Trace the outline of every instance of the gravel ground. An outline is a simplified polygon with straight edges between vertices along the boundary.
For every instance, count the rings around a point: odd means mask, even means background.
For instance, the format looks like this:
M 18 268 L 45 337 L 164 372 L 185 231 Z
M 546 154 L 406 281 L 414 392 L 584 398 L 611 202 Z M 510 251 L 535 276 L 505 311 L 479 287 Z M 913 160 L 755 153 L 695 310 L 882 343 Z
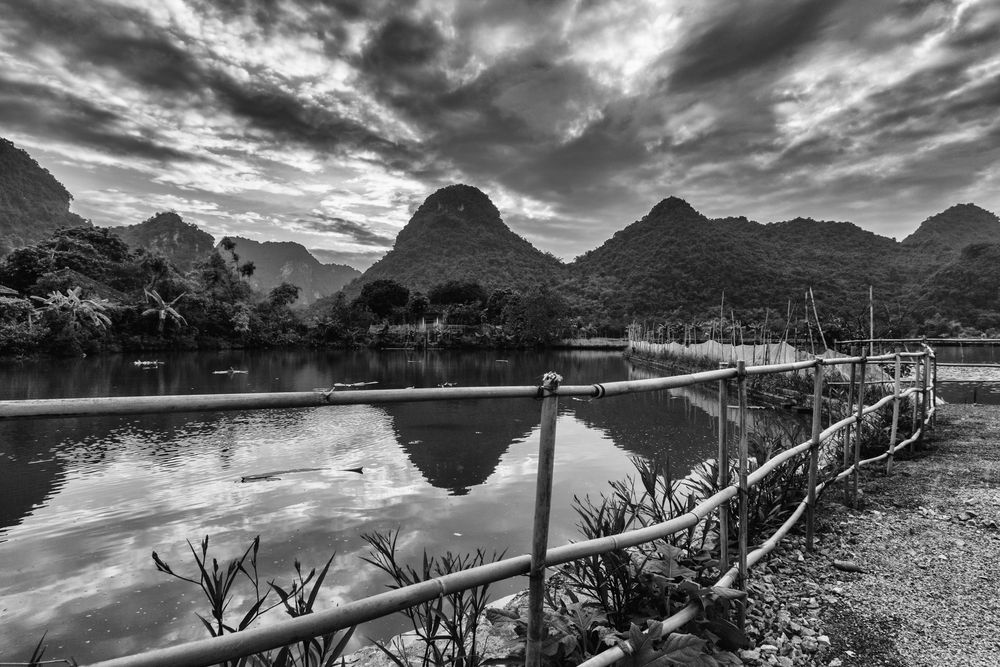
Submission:
M 755 648 L 741 653 L 745 664 L 868 666 L 1000 665 L 1000 608 L 997 567 L 1000 540 L 1000 406 L 948 405 L 939 407 L 937 425 L 920 450 L 898 459 L 890 478 L 881 469 L 865 472 L 861 486 L 865 493 L 858 511 L 843 506 L 840 489 L 831 489 L 822 500 L 818 511 L 820 535 L 815 552 L 806 553 L 801 536 L 792 536 L 763 568 L 751 572 L 753 599 L 749 612 Z M 854 562 L 863 572 L 846 572 L 833 568 L 834 559 Z

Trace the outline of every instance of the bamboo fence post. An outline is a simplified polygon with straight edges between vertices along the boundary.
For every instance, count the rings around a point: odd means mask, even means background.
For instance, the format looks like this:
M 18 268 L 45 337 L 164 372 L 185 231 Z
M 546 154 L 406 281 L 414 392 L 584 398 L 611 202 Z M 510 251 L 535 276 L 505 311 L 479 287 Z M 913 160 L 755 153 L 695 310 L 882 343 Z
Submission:
M 919 404 L 916 398 L 911 394 L 910 400 L 912 405 L 911 408 L 911 437 L 915 434 L 920 427 L 918 423 L 918 410 Z M 913 359 L 914 376 L 913 381 L 913 387 L 918 388 L 920 384 L 922 365 L 918 359 Z M 919 449 L 920 439 L 918 438 L 913 444 L 913 450 Z
M 851 477 L 851 485 L 852 507 L 857 509 L 858 505 L 858 496 L 859 474 L 861 455 L 861 448 L 863 433 L 863 419 L 865 403 L 865 384 L 867 359 L 867 350 L 863 348 L 861 355 L 859 378 L 858 403 L 856 429 L 856 436 L 854 446 L 853 464 L 854 468 Z
M 815 519 L 816 487 L 818 471 L 818 462 L 820 442 L 820 434 L 822 430 L 822 396 L 824 368 L 821 357 L 817 357 L 814 372 L 813 410 L 812 419 L 812 428 L 808 480 L 807 533 L 806 548 L 811 552 L 813 548 L 815 529 Z
M 936 354 L 932 354 L 932 375 L 931 379 L 932 397 L 933 402 L 932 407 L 936 407 L 936 398 L 938 385 L 937 374 L 937 365 Z M 936 427 L 936 421 L 937 411 L 934 409 L 931 419 L 931 428 Z
M 853 412 L 857 368 L 855 362 L 851 362 L 849 391 L 846 408 L 844 411 L 845 417 Z M 850 464 L 850 427 L 842 430 L 843 469 L 846 470 Z M 844 503 L 849 505 L 850 499 L 850 481 L 845 476 L 844 481 Z M 855 356 L 856 348 L 852 346 L 850 352 L 851 357 Z
M 924 372 L 922 378 L 922 404 L 923 408 L 921 418 L 921 427 L 923 428 L 928 413 L 933 406 L 931 403 L 930 382 L 929 384 L 931 369 L 931 355 L 930 348 L 925 345 L 925 356 L 923 361 L 924 367 Z
M 748 523 L 748 458 L 747 407 L 746 365 L 744 360 L 737 360 L 737 367 L 739 406 L 738 424 L 740 433 L 739 438 L 739 568 L 739 590 L 747 591 Z M 741 630 L 745 628 L 746 618 L 746 599 L 740 601 L 739 610 L 739 626 Z
M 899 352 L 896 352 L 894 356 L 893 420 L 891 425 L 890 440 L 886 465 L 886 476 L 891 475 L 894 458 L 894 450 L 898 435 L 898 426 L 900 411 L 901 373 L 901 360 Z
M 551 507 L 556 423 L 558 408 L 558 396 L 554 393 L 562 377 L 551 371 L 543 376 L 541 391 L 544 395 L 542 399 L 539 450 L 531 561 L 529 573 L 529 590 L 528 627 L 525 660 L 526 667 L 539 667 L 541 660 L 541 647 L 543 636 L 543 607 L 545 580 L 545 558 L 547 549 L 550 511 Z
M 718 383 L 719 425 L 718 458 L 718 489 L 721 490 L 729 486 L 728 412 L 728 379 L 720 379 Z M 722 572 L 727 572 L 729 568 L 729 502 L 721 504 L 719 509 L 720 557 L 720 568 Z M 719 369 L 729 368 L 728 362 L 719 362 Z

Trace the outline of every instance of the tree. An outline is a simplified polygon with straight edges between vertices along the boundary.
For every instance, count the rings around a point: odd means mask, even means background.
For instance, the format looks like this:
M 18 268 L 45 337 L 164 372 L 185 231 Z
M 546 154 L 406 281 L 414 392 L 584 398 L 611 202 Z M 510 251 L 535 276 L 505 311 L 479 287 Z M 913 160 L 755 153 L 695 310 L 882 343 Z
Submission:
M 299 286 L 287 282 L 283 282 L 271 290 L 268 296 L 268 300 L 271 305 L 275 307 L 285 307 L 289 306 L 297 300 L 301 291 Z
M 495 289 L 486 301 L 485 310 L 486 321 L 492 324 L 498 324 L 502 323 L 503 315 L 505 308 L 519 298 L 517 292 L 509 288 Z
M 396 308 L 400 308 L 406 305 L 409 298 L 409 290 L 395 281 L 387 279 L 379 279 L 364 285 L 360 295 L 356 300 L 357 304 L 365 306 L 378 317 L 384 319 Z
M 68 268 L 83 274 L 92 279 L 120 289 L 131 289 L 133 277 L 128 269 L 133 260 L 128 247 L 118 236 L 106 228 L 75 227 L 59 229 L 49 238 L 34 245 L 16 250 L 6 257 L 0 265 L 0 282 L 19 291 L 28 292 L 42 275 Z
M 65 325 L 74 331 L 89 327 L 96 329 L 103 329 L 110 325 L 110 319 L 105 313 L 111 303 L 105 299 L 97 299 L 81 298 L 81 287 L 69 288 L 65 294 L 58 291 L 51 292 L 46 298 L 35 296 L 31 297 L 42 304 L 39 309 L 44 312 L 56 314 L 63 317 Z
M 505 330 L 525 343 L 547 343 L 558 337 L 564 326 L 564 321 L 569 311 L 566 301 L 558 294 L 545 285 L 532 287 L 524 294 L 508 303 L 503 316 Z
M 430 303 L 428 297 L 421 292 L 412 292 L 406 305 L 407 317 L 414 322 L 424 317 L 428 310 Z
M 180 325 L 186 325 L 187 323 L 184 317 L 174 308 L 175 304 L 187 293 L 182 293 L 169 302 L 165 301 L 156 290 L 145 290 L 146 297 L 152 303 L 151 307 L 145 310 L 142 314 L 143 317 L 155 314 L 158 318 L 158 326 L 157 331 L 159 335 L 163 333 L 165 324 L 168 319 Z

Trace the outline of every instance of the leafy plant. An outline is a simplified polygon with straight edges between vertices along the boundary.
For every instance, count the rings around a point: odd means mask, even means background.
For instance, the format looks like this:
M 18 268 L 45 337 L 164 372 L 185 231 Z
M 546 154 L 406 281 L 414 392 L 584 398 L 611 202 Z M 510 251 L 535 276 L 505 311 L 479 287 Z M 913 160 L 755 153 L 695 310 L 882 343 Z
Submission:
M 268 581 L 267 588 L 262 588 L 257 565 L 260 541 L 260 536 L 255 537 L 241 556 L 232 560 L 223 567 L 215 557 L 209 565 L 209 537 L 205 536 L 198 549 L 187 541 L 199 572 L 192 576 L 176 573 L 154 550 L 152 557 L 158 571 L 198 586 L 209 602 L 211 620 L 200 614 L 195 614 L 213 637 L 245 630 L 259 617 L 280 604 L 292 618 L 312 613 L 319 590 L 335 557 L 331 556 L 317 576 L 315 568 L 304 576 L 299 560 L 294 563 L 296 575 L 291 584 L 285 588 Z M 306 640 L 271 652 L 248 656 L 224 663 L 226 667 L 299 667 L 331 667 L 343 653 L 355 629 L 351 627 L 338 638 L 332 633 Z M 248 583 L 252 589 L 250 597 L 251 601 L 235 626 L 227 621 L 226 613 L 233 598 L 235 588 L 240 581 Z M 280 601 L 266 606 L 271 589 L 276 593 Z
M 451 665 L 455 667 L 476 667 L 482 663 L 478 642 L 479 623 L 488 601 L 488 584 L 470 589 L 451 593 L 403 610 L 423 646 L 420 658 L 422 665 Z M 361 537 L 372 547 L 364 560 L 389 575 L 393 581 L 388 588 L 397 589 L 498 560 L 504 556 L 495 552 L 488 558 L 483 550 L 478 550 L 473 554 L 453 554 L 449 551 L 443 556 L 430 556 L 424 551 L 420 569 L 399 562 L 397 548 L 399 530 L 394 532 L 365 534 Z M 402 667 L 408 664 L 383 645 L 377 644 L 396 664 Z M 399 650 L 405 654 L 405 649 L 400 645 Z

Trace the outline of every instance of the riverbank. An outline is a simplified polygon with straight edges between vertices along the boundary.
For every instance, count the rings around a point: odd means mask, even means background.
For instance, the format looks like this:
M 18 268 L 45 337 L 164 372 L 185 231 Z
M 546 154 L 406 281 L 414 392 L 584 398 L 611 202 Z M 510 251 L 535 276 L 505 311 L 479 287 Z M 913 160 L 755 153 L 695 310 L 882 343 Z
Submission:
M 996 665 L 1000 654 L 1000 601 L 996 599 L 995 565 L 1000 539 L 1000 406 L 952 405 L 939 406 L 937 424 L 922 449 L 898 458 L 891 478 L 879 469 L 863 469 L 863 505 L 856 511 L 843 506 L 839 488 L 825 494 L 818 509 L 819 533 L 816 552 L 806 553 L 801 536 L 790 538 L 762 569 L 750 572 L 753 591 L 750 615 L 756 647 L 741 654 L 747 665 L 825 665 L 844 667 L 878 665 L 917 667 L 947 665 Z M 855 562 L 862 572 L 843 572 L 832 567 L 834 559 Z

